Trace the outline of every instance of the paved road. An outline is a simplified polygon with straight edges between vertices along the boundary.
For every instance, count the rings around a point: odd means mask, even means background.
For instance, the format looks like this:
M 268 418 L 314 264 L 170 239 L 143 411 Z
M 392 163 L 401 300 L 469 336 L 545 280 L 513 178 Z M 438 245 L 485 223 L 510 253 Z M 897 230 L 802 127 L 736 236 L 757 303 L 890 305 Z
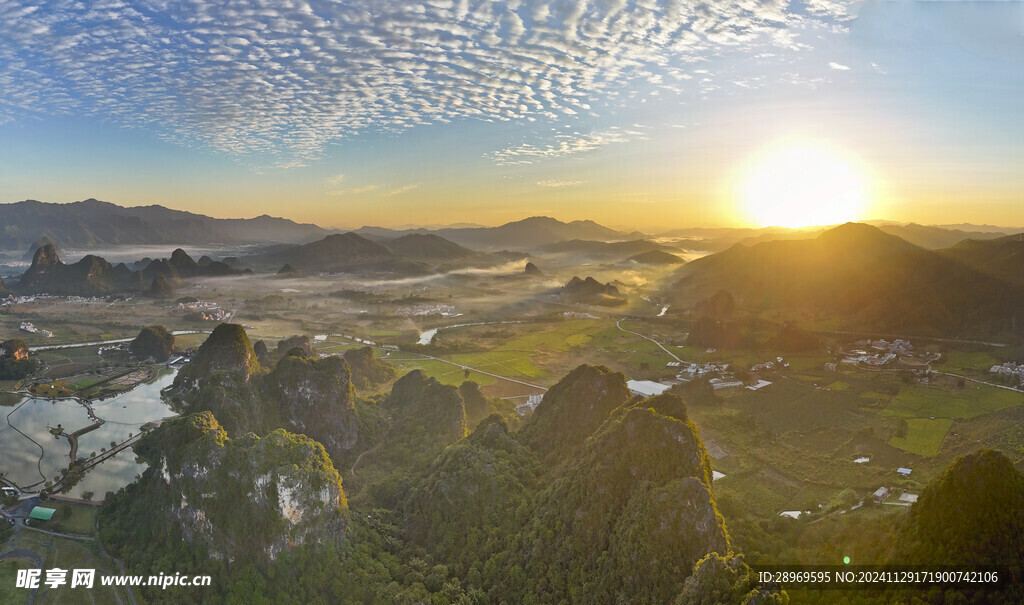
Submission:
M 962 375 L 948 372 L 944 372 L 935 370 L 930 370 L 937 373 L 964 379 L 965 380 L 993 387 L 1012 391 L 1018 393 L 1024 394 L 1022 390 L 1008 386 L 979 380 Z
M 461 369 L 465 368 L 475 372 L 493 377 L 497 379 L 503 380 L 537 389 L 545 391 L 549 388 L 537 385 L 481 370 L 473 367 L 443 359 L 419 353 L 409 353 L 455 366 Z
M 39 351 L 78 348 L 88 346 L 95 346 L 111 344 L 125 343 L 133 341 L 135 338 L 126 338 L 122 339 L 116 339 L 75 343 L 70 343 L 54 345 L 33 346 L 29 347 L 30 351 Z M 182 335 L 199 333 L 203 333 L 206 331 L 198 330 L 180 330 L 176 331 L 172 331 L 172 335 Z M 234 316 L 236 310 L 232 310 L 231 314 L 229 318 Z
M 617 320 L 616 325 L 621 331 L 641 337 L 652 342 L 658 346 L 670 356 L 677 361 L 681 363 L 688 363 L 681 359 L 659 342 L 654 339 L 639 333 L 624 328 L 620 325 L 622 320 Z
M 916 340 L 922 340 L 963 344 L 972 344 L 997 347 L 1004 347 L 1009 346 L 1005 343 L 992 342 L 973 340 L 968 340 L 952 338 L 942 338 L 922 336 L 913 336 L 875 333 L 863 331 L 813 331 L 813 333 L 822 334 L 829 334 L 855 336 L 866 336 L 889 339 Z

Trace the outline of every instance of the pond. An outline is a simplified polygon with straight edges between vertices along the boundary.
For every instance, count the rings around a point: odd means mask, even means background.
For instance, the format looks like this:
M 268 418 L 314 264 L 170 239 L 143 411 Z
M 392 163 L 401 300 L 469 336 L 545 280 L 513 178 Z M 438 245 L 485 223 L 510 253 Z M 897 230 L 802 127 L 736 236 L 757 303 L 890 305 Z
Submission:
M 0 470 L 9 480 L 23 488 L 39 489 L 45 481 L 55 478 L 70 462 L 70 444 L 67 438 L 55 436 L 50 429 L 59 426 L 68 434 L 94 424 L 83 404 L 73 399 L 51 399 L 24 398 L 19 404 L 0 408 Z M 129 392 L 92 404 L 95 416 L 105 422 L 97 429 L 79 436 L 78 458 L 87 457 L 111 446 L 111 442 L 120 443 L 139 432 L 142 424 L 176 415 L 162 399 L 159 392 L 173 381 L 174 371 L 169 371 L 158 376 L 156 380 L 139 386 Z M 107 491 L 114 491 L 128 484 L 146 468 L 136 460 L 130 448 L 91 469 L 68 495 L 78 497 L 89 490 L 100 500 Z
M 0 472 L 4 472 L 7 479 L 20 486 L 25 487 L 43 482 L 55 476 L 59 470 L 68 467 L 70 446 L 66 438 L 54 436 L 49 429 L 59 425 L 68 432 L 82 428 L 92 423 L 84 406 L 74 400 L 52 400 L 28 398 L 16 406 L 0 408 L 5 417 L 0 423 Z

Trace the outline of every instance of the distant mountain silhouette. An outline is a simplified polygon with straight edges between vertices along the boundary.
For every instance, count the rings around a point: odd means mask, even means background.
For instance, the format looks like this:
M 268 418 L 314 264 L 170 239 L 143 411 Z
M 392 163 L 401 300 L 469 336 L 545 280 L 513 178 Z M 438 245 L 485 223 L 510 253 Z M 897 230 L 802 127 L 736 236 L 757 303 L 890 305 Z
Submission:
M 1006 231 L 968 231 L 961 229 L 954 229 L 935 226 L 927 226 L 912 223 L 905 225 L 879 225 L 880 230 L 899 237 L 922 248 L 931 249 L 947 248 L 967 239 L 983 240 L 1000 238 L 1006 235 Z
M 16 290 L 27 293 L 45 293 L 63 295 L 97 296 L 126 291 L 146 291 L 155 296 L 171 296 L 172 284 L 184 278 L 210 276 L 234 275 L 244 273 L 221 262 L 211 261 L 201 266 L 181 249 L 174 250 L 170 259 L 151 260 L 141 271 L 133 271 L 124 263 L 113 266 L 103 258 L 93 255 L 88 255 L 73 264 L 62 263 L 53 244 L 46 244 L 36 250 L 31 266 L 22 276 Z
M 280 267 L 287 264 L 295 269 L 310 272 L 343 272 L 359 268 L 374 268 L 385 269 L 400 260 L 398 254 L 386 246 L 363 237 L 355 233 L 350 232 L 342 234 L 333 234 L 319 240 L 305 244 L 266 254 L 252 256 L 245 259 L 246 264 Z M 424 265 L 420 270 L 427 270 Z
M 505 252 L 481 253 L 468 249 L 434 234 L 413 233 L 389 239 L 372 240 L 353 232 L 341 234 L 332 234 L 323 239 L 306 244 L 293 246 L 246 258 L 245 263 L 268 270 L 276 270 L 286 264 L 295 270 L 313 273 L 385 273 L 403 275 L 417 275 L 429 273 L 455 271 L 470 267 L 492 266 L 523 258 L 522 254 Z
M 923 249 L 870 225 L 849 223 L 824 232 L 812 239 L 767 242 L 751 246 L 738 245 L 682 266 L 669 293 L 682 306 L 724 289 L 734 294 L 740 307 L 814 312 L 841 319 L 848 327 L 917 335 L 974 336 L 992 337 L 1020 332 L 1024 326 L 1024 289 L 979 271 L 937 253 Z
M 380 241 L 398 255 L 412 259 L 435 260 L 452 260 L 468 258 L 478 253 L 434 234 L 427 234 L 413 233 L 396 238 Z
M 668 264 L 683 264 L 685 261 L 681 258 L 668 252 L 661 250 L 651 250 L 649 251 L 640 253 L 632 256 L 627 259 L 638 263 L 647 264 L 663 265 Z
M 175 210 L 156 205 L 130 208 L 92 199 L 67 204 L 47 203 L 32 200 L 0 205 L 0 244 L 3 248 L 23 250 L 38 241 L 53 243 L 65 248 L 91 248 L 121 245 L 172 245 L 177 244 L 303 242 L 322 237 L 331 232 L 314 225 L 296 223 L 286 219 L 262 216 L 251 219 L 218 219 L 198 214 Z
M 618 288 L 610 283 L 602 284 L 592 277 L 588 276 L 584 280 L 575 275 L 566 285 L 557 290 L 557 294 L 563 301 L 573 303 L 603 306 L 618 306 L 626 303 L 626 298 L 619 292 Z
M 550 253 L 577 253 L 594 257 L 621 258 L 655 250 L 666 251 L 674 250 L 673 248 L 644 239 L 610 242 L 574 239 L 561 241 L 543 246 L 540 250 Z
M 622 239 L 622 234 L 589 220 L 577 221 L 566 223 L 550 217 L 531 217 L 518 221 L 512 222 L 496 227 L 444 228 L 433 231 L 422 229 L 400 231 L 376 227 L 362 227 L 357 233 L 375 239 L 393 238 L 412 233 L 426 234 L 432 233 L 463 246 L 478 250 L 491 250 L 510 249 L 517 250 L 532 249 L 556 242 L 575 239 L 582 240 L 612 241 Z
M 72 265 L 64 264 L 60 259 L 53 244 L 46 244 L 36 250 L 31 267 L 23 274 L 19 284 L 19 289 L 32 292 L 46 292 L 52 294 L 81 295 L 103 295 L 117 291 L 121 286 L 121 281 L 112 264 L 99 257 L 90 254 Z
M 996 239 L 981 240 L 973 239 L 964 240 L 949 248 L 937 251 L 942 255 L 970 266 L 980 271 L 1020 285 L 1024 285 L 1024 234 L 1006 236 Z

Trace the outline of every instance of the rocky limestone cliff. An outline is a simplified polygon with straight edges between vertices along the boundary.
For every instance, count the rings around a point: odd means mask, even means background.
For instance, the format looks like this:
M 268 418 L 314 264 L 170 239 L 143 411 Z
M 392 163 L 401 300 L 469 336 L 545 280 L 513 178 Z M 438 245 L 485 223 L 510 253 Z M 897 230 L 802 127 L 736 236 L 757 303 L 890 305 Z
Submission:
M 347 504 L 339 476 L 321 444 L 307 437 L 279 429 L 261 438 L 251 435 L 232 440 L 209 411 L 168 421 L 138 442 L 134 451 L 150 464 L 140 480 L 106 506 L 102 516 L 109 518 L 111 511 L 141 498 L 148 502 L 147 514 L 162 519 L 165 539 L 173 542 L 175 535 L 215 560 L 272 560 L 284 550 L 302 545 L 339 540 L 344 528 Z M 131 528 L 119 528 L 131 539 Z
M 349 366 L 345 360 L 335 355 L 318 360 L 294 356 L 288 356 L 281 360 L 273 370 L 262 379 L 262 393 L 265 401 L 276 408 L 278 416 L 290 430 L 305 434 L 321 442 L 333 456 L 339 456 L 354 446 L 358 438 L 358 428 Z

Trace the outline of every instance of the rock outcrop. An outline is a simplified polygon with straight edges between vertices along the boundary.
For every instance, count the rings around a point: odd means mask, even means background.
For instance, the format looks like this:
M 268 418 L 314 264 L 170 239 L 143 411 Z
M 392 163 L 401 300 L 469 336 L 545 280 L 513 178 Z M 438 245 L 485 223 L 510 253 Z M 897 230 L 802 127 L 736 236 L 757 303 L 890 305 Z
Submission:
M 345 360 L 337 356 L 315 359 L 293 356 L 287 356 L 281 360 L 273 370 L 262 379 L 262 393 L 267 404 L 275 407 L 279 418 L 289 430 L 305 434 L 322 443 L 333 456 L 339 456 L 354 446 L 358 438 L 358 427 L 349 366 Z
M 174 541 L 183 541 L 214 560 L 267 562 L 277 557 L 281 552 L 298 546 L 339 540 L 345 526 L 347 504 L 340 477 L 321 444 L 305 436 L 277 430 L 261 438 L 251 435 L 231 440 L 212 414 L 206 412 L 169 420 L 138 442 L 134 451 L 150 465 L 140 480 L 106 504 L 102 516 L 131 515 L 142 501 L 146 517 L 162 521 L 151 525 L 163 530 L 158 535 L 132 536 L 135 527 L 106 526 L 104 539 L 116 543 L 144 539 L 165 541 L 168 549 L 179 547 Z
M 130 353 L 139 358 L 151 358 L 159 362 L 167 361 L 173 349 L 175 337 L 162 325 L 152 325 L 143 328 L 129 346 Z

